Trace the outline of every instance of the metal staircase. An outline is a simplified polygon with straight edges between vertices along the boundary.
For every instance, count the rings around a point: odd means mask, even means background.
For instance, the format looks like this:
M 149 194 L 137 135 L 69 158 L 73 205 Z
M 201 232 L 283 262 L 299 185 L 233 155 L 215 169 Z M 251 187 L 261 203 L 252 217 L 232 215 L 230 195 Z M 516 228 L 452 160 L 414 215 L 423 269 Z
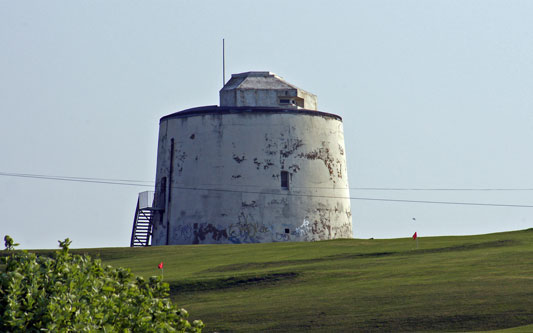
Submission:
M 133 225 L 130 247 L 143 247 L 151 245 L 152 227 L 152 220 L 154 213 L 155 209 L 150 206 L 153 200 L 153 192 L 148 191 L 139 193 L 138 199 Z

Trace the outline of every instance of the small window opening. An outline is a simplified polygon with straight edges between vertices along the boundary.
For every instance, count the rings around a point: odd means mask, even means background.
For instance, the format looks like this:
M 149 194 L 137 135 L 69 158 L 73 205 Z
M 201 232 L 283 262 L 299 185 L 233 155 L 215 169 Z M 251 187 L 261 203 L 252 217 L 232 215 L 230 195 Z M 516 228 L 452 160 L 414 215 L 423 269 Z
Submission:
M 285 228 L 285 233 L 288 234 L 290 233 L 290 229 L 289 228 Z
M 289 172 L 287 171 L 281 171 L 281 188 L 284 189 L 288 190 L 289 188 Z
M 289 99 L 280 99 L 279 102 L 281 104 L 290 104 L 291 102 L 291 100 Z

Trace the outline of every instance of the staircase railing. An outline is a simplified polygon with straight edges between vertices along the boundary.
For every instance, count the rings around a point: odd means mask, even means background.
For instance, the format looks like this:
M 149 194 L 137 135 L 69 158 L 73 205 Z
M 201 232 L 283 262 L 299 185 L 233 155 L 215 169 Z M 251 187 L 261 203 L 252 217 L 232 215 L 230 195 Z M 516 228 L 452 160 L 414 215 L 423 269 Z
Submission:
M 130 247 L 141 247 L 150 246 L 151 244 L 152 231 L 153 227 L 152 221 L 155 209 L 151 207 L 153 200 L 154 192 L 150 191 L 147 191 L 139 193 L 133 224 L 132 233 L 130 244 Z

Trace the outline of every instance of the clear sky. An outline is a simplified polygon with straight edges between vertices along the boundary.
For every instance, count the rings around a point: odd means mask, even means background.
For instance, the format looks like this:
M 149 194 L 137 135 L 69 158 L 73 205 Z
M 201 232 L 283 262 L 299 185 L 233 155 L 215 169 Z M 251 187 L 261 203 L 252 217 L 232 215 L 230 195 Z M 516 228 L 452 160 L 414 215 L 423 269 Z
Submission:
M 149 187 L 59 181 L 5 176 L 10 173 L 153 181 L 155 174 L 158 123 L 161 116 L 191 107 L 218 104 L 218 92 L 222 85 L 221 40 L 226 39 L 226 74 L 265 69 L 318 96 L 319 110 L 343 116 L 350 187 L 359 188 L 533 189 L 533 19 L 533 1 L 450 1 L 176 1 L 0 1 L 0 174 L 0 235 L 9 234 L 25 248 L 56 248 L 58 239 L 71 238 L 75 247 L 128 246 L 138 192 Z M 533 208 L 453 205 L 376 201 L 352 199 L 354 237 L 359 238 L 410 237 L 416 230 L 419 236 L 479 234 L 533 227 Z M 351 189 L 352 198 L 367 198 L 533 205 L 533 191 L 423 191 Z

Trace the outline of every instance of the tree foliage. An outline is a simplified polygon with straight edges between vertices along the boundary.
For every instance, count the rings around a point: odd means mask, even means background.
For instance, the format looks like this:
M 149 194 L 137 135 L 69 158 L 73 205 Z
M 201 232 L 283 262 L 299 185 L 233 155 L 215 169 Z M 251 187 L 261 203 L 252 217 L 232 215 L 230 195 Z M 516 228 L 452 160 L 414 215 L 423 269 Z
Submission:
M 176 307 L 168 298 L 169 286 L 158 277 L 152 277 L 147 280 L 141 277 L 136 277 L 127 269 L 105 266 L 99 261 L 86 256 L 69 254 L 70 239 L 60 242 L 61 251 L 57 251 L 52 257 L 41 256 L 23 251 L 13 251 L 2 259 L 5 268 L 0 275 L 0 331 L 7 332 L 47 331 L 76 332 L 200 332 L 204 324 L 198 319 L 189 324 L 187 311 Z M 11 250 L 16 245 L 10 237 L 6 236 L 6 251 Z
M 18 243 L 14 243 L 13 237 L 12 239 L 9 235 L 6 235 L 4 238 L 5 246 L 5 250 L 7 251 L 14 250 L 15 247 L 19 245 Z

